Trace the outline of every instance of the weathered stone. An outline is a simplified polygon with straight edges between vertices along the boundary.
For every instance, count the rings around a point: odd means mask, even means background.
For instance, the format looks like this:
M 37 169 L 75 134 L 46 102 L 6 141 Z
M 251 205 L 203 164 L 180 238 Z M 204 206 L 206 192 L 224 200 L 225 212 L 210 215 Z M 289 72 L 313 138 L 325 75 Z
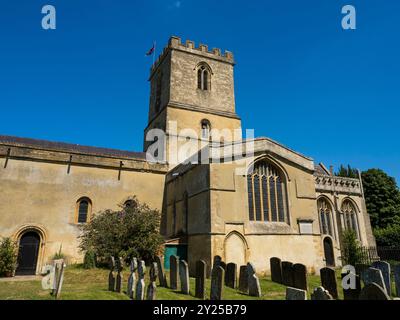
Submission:
M 150 268 L 149 276 L 150 278 L 150 283 L 147 288 L 147 292 L 146 297 L 147 300 L 156 300 L 156 288 L 157 290 L 156 282 L 158 274 L 158 266 L 157 262 L 153 262 Z
M 136 281 L 136 275 L 135 273 L 138 267 L 137 258 L 133 258 L 130 265 L 130 275 L 128 279 L 127 294 L 131 299 L 133 299 L 135 295 Z
M 223 295 L 224 283 L 224 273 L 225 273 L 224 269 L 220 266 L 217 266 L 212 270 L 211 275 L 211 285 L 210 296 L 210 300 L 222 300 Z
M 220 266 L 221 262 L 222 262 L 222 258 L 218 255 L 214 256 L 213 260 L 213 264 L 212 269 L 213 269 L 218 266 Z
M 391 296 L 391 269 L 390 264 L 384 261 L 375 261 L 374 263 L 373 261 L 372 267 L 380 270 L 382 274 L 385 285 L 386 291 L 389 296 Z
M 157 263 L 158 272 L 159 284 L 162 287 L 167 287 L 167 282 L 163 267 L 162 261 L 160 257 L 158 255 L 155 262 Z
M 394 268 L 394 275 L 395 281 L 396 293 L 397 297 L 400 297 L 400 265 L 396 265 Z
M 64 272 L 66 265 L 64 262 L 64 260 L 60 260 L 62 261 L 56 264 L 56 276 L 55 281 L 56 285 L 55 292 L 55 298 L 58 299 L 60 298 L 63 282 L 64 276 Z M 58 268 L 58 273 L 57 271 Z
M 122 258 L 118 258 L 116 266 L 117 266 L 117 273 L 115 289 L 116 292 L 121 293 L 122 291 L 122 285 L 123 277 L 122 273 L 123 267 L 123 260 Z
M 196 270 L 195 291 L 195 297 L 204 300 L 206 295 L 205 289 L 206 269 L 206 262 L 202 260 L 200 260 L 196 262 Z
M 248 285 L 248 293 L 250 296 L 261 297 L 261 289 L 258 277 L 257 277 L 255 267 L 250 263 L 247 264 Z
M 387 292 L 385 283 L 382 274 L 381 270 L 374 268 L 371 267 L 363 271 L 361 275 L 361 278 L 365 285 L 369 284 L 374 283 L 378 285 L 386 292 Z
M 282 284 L 287 286 L 294 287 L 293 270 L 293 264 L 292 263 L 287 261 L 283 261 L 281 265 L 282 265 Z
M 45 265 L 42 270 L 42 273 L 43 277 L 41 282 L 43 291 L 44 290 L 50 290 L 54 287 L 55 275 L 55 266 L 53 265 Z
M 305 290 L 289 287 L 287 287 L 286 290 L 286 300 L 307 300 L 307 291 Z
M 177 256 L 171 255 L 170 258 L 170 288 L 174 290 L 175 290 L 178 288 L 179 266 L 178 268 L 179 263 L 179 259 Z
M 334 299 L 338 299 L 338 293 L 336 277 L 336 273 L 334 269 L 333 268 L 325 267 L 320 270 L 320 274 L 321 282 L 322 287 L 327 290 Z
M 298 289 L 306 290 L 306 292 L 308 288 L 307 283 L 307 269 L 305 265 L 301 264 L 294 264 L 293 267 L 293 279 L 294 287 Z
M 108 290 L 111 291 L 115 291 L 115 285 L 116 277 L 114 271 L 115 273 L 115 261 L 114 257 L 110 257 L 109 264 L 110 270 L 108 278 Z
M 359 300 L 390 300 L 390 298 L 385 291 L 385 290 L 375 283 L 370 283 L 366 285 L 365 285 L 363 289 L 361 291 L 359 298 Z
M 144 300 L 145 281 L 144 279 L 146 271 L 146 269 L 145 262 L 141 260 L 138 265 L 138 279 L 136 287 L 136 300 Z
M 272 257 L 273 258 L 270 258 L 271 281 L 278 283 L 282 284 L 282 272 L 281 259 L 280 259 L 276 257 Z
M 190 290 L 189 275 L 189 270 L 187 262 L 183 260 L 182 259 L 179 263 L 179 272 L 181 288 L 181 292 L 185 294 L 189 294 Z
M 323 288 L 322 286 L 315 288 L 312 294 L 311 295 L 311 300 L 333 300 L 333 298 L 328 291 Z
M 225 285 L 228 287 L 235 289 L 237 284 L 237 265 L 234 263 L 228 263 L 226 268 L 225 277 Z
M 245 265 L 241 266 L 240 265 L 239 280 L 239 291 L 243 292 L 244 293 L 248 293 L 248 281 L 247 266 Z
M 352 289 L 352 288 L 347 289 L 343 288 L 343 292 L 344 300 L 358 300 L 361 290 L 361 283 L 360 276 L 355 274 L 351 272 L 347 273 L 343 273 L 341 274 L 342 282 L 344 281 L 343 278 L 347 276 L 353 277 L 355 284 L 355 288 Z

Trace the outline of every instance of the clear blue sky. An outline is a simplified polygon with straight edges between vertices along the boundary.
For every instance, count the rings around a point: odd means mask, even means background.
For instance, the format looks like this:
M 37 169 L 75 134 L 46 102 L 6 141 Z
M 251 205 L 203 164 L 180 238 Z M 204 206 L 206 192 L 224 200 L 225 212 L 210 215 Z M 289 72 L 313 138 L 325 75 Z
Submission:
M 376 167 L 382 168 L 400 181 L 400 141 L 399 126 L 400 104 L 400 1 L 391 0 L 261 1 L 168 0 L 148 1 L 108 0 L 85 1 L 71 0 L 16 0 L 0 2 L 0 103 L 1 113 L 0 134 L 11 135 L 138 151 L 142 150 L 143 132 L 147 119 L 149 87 L 148 78 L 151 59 L 143 56 L 155 39 L 159 45 L 158 54 L 172 34 L 233 52 L 237 63 L 235 71 L 236 105 L 243 122 L 243 128 L 254 128 L 256 136 L 267 136 L 328 165 L 350 164 L 361 169 Z M 357 31 L 344 31 L 341 27 L 341 7 L 346 4 L 353 4 L 357 10 Z M 57 10 L 57 30 L 46 31 L 41 28 L 41 9 L 44 4 L 54 4 Z

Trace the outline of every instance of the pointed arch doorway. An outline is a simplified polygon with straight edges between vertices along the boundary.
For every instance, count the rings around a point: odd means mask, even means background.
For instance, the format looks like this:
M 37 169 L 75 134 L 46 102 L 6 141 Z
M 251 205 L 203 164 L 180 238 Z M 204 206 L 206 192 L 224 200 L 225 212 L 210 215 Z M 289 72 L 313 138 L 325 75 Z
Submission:
M 335 265 L 334 253 L 333 249 L 333 245 L 332 241 L 330 237 L 325 237 L 323 241 L 324 252 L 326 264 L 329 267 L 334 267 Z

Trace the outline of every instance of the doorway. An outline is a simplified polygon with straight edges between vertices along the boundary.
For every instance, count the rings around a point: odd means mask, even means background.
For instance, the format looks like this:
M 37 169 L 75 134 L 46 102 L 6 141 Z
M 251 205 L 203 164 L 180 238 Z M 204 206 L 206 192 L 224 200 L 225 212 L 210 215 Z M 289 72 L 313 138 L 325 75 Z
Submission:
M 36 271 L 38 258 L 40 245 L 40 237 L 38 233 L 34 231 L 28 231 L 21 236 L 19 243 L 18 262 L 18 266 L 16 271 L 16 275 L 35 275 Z
M 335 262 L 333 249 L 333 245 L 332 241 L 329 237 L 325 237 L 323 241 L 324 251 L 325 258 L 326 264 L 329 267 L 333 267 L 335 266 Z

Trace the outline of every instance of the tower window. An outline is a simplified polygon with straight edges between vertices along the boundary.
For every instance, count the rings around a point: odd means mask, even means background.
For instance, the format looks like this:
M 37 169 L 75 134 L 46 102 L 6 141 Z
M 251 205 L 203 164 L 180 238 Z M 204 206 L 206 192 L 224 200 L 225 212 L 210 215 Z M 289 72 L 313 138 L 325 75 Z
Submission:
M 210 78 L 211 72 L 210 68 L 206 64 L 202 63 L 198 68 L 197 74 L 198 80 L 198 89 L 206 91 L 210 90 L 211 84 Z
M 81 199 L 77 201 L 77 223 L 87 223 L 90 216 L 91 209 L 92 205 L 90 199 L 86 198 L 81 198 Z

